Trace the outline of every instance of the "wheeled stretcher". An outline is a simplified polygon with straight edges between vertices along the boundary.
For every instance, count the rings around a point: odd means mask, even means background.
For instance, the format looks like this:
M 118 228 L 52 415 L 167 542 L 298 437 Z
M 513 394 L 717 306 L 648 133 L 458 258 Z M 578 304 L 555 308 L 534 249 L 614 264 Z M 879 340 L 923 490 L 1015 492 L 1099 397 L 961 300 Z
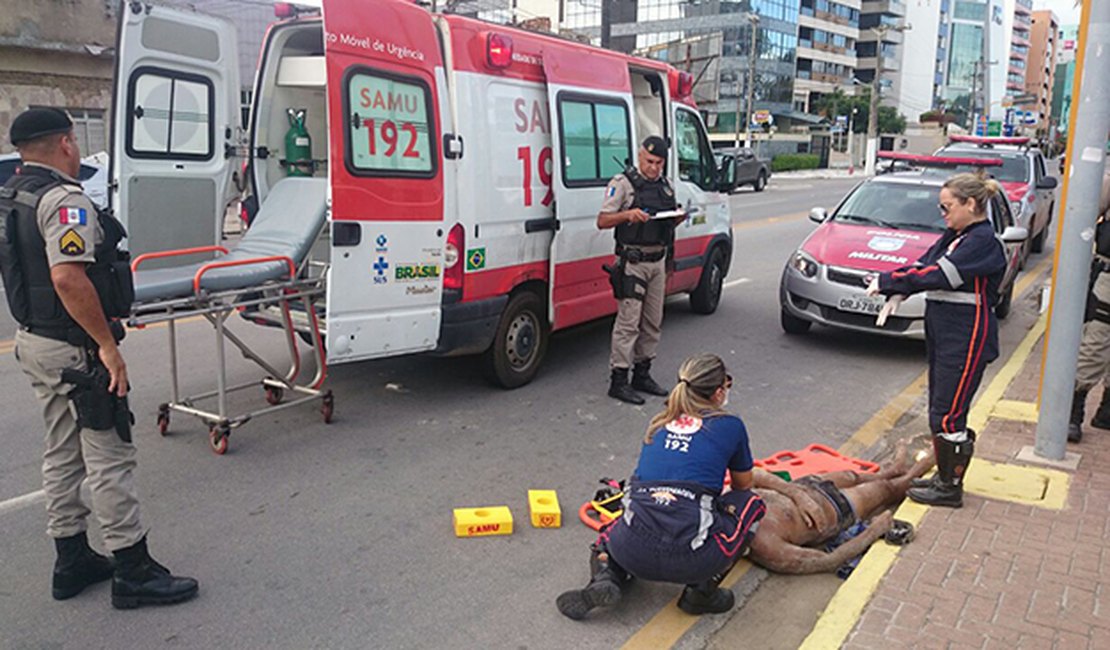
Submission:
M 136 298 L 128 324 L 136 328 L 163 322 L 167 324 L 171 390 L 170 401 L 160 405 L 157 424 L 161 435 L 167 434 L 171 410 L 198 417 L 208 425 L 210 446 L 217 455 L 227 452 L 231 431 L 255 417 L 320 399 L 324 422 L 330 422 L 335 404 L 331 392 L 322 388 L 327 370 L 324 343 L 316 305 L 324 298 L 326 272 L 309 263 L 309 252 L 325 225 L 327 179 L 289 177 L 275 184 L 252 224 L 234 248 L 210 246 L 142 254 L 132 261 Z M 176 322 L 200 317 L 207 319 L 214 326 L 217 367 L 215 390 L 188 396 L 180 396 Z M 279 371 L 226 326 L 227 319 L 237 312 L 266 310 L 279 314 L 274 321 L 285 333 L 290 361 L 287 371 Z M 268 374 L 262 380 L 227 386 L 225 342 L 231 343 Z M 235 415 L 229 414 L 227 400 L 230 392 L 261 385 L 270 406 Z M 212 252 L 221 253 L 213 260 L 155 269 L 140 268 L 149 261 Z M 299 381 L 302 371 L 296 341 L 298 334 L 311 344 L 317 371 L 309 381 Z M 198 407 L 199 402 L 215 397 L 218 406 L 215 412 Z M 294 310 L 302 310 L 305 316 L 300 325 L 294 323 Z M 297 396 L 284 401 L 286 390 Z

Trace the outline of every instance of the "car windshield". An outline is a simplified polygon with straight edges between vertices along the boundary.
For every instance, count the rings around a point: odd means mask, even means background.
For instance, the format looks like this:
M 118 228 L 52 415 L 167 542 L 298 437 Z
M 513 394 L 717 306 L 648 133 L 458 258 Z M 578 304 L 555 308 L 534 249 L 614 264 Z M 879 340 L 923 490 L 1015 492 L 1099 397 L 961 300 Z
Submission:
M 868 182 L 858 187 L 845 201 L 832 218 L 836 222 L 877 225 L 885 228 L 936 231 L 944 231 L 945 224 L 937 206 L 939 201 L 939 186 L 927 186 L 906 183 Z
M 1002 166 L 985 167 L 986 172 L 999 181 L 1029 183 L 1029 165 L 1025 154 L 1004 154 L 997 152 L 968 152 L 952 150 L 947 152 L 943 152 L 938 155 L 946 155 L 981 158 L 1000 158 L 1003 162 Z M 974 172 L 981 168 L 971 165 L 959 165 L 951 173 Z

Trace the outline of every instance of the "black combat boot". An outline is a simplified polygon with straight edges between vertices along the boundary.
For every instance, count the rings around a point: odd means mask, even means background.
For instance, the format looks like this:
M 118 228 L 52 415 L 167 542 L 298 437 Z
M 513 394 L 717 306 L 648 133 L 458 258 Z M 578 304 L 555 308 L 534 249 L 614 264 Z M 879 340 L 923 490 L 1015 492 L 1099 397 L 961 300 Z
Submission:
M 958 508 L 962 507 L 963 480 L 974 452 L 975 433 L 968 429 L 966 441 L 956 443 L 935 435 L 933 440 L 937 466 L 936 478 L 931 486 L 910 488 L 906 494 L 914 501 L 922 504 Z
M 621 401 L 637 405 L 645 404 L 645 400 L 628 384 L 628 368 L 614 368 L 611 372 L 611 381 L 608 395 Z
M 1093 427 L 1101 429 L 1110 429 L 1110 389 L 1104 387 L 1099 406 L 1090 423 Z
M 666 396 L 670 393 L 655 381 L 650 374 L 651 360 L 645 360 L 640 362 L 635 363 L 633 369 L 631 386 L 635 390 L 657 396 Z
M 735 606 L 735 598 L 733 592 L 729 589 L 721 589 L 716 580 L 709 580 L 698 584 L 686 586 L 677 604 L 680 609 L 691 615 L 700 615 L 710 613 L 724 613 L 730 611 Z
M 1085 402 L 1089 389 L 1078 390 L 1074 391 L 1067 436 L 1067 442 L 1079 443 L 1082 438 L 1082 423 L 1085 417 Z M 1098 418 L 1097 413 L 1092 422 L 1092 426 Z M 1104 393 L 1103 402 L 1107 400 Z M 1102 404 L 1100 404 L 1100 412 L 1102 408 Z
M 57 558 L 54 566 L 52 584 L 52 597 L 57 600 L 63 600 L 76 596 L 89 586 L 112 578 L 114 568 L 111 559 L 94 552 L 88 544 L 86 532 L 82 532 L 69 537 L 54 539 L 57 554 Z
M 134 545 L 115 552 L 116 566 L 112 584 L 112 605 L 117 609 L 131 609 L 146 605 L 157 605 L 178 603 L 194 597 L 198 591 L 198 582 L 193 578 L 173 576 L 168 569 L 149 556 L 145 537 Z
M 614 562 L 606 551 L 594 545 L 591 549 L 590 565 L 591 579 L 585 588 L 565 592 L 557 597 L 556 605 L 562 614 L 574 620 L 581 620 L 592 610 L 599 607 L 616 605 L 620 601 L 622 584 L 629 580 L 629 575 Z

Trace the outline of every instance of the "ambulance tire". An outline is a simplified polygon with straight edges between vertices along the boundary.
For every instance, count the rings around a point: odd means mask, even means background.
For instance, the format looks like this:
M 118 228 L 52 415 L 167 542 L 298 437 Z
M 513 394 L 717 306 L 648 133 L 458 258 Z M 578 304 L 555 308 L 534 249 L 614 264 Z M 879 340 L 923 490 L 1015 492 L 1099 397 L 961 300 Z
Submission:
M 717 246 L 712 249 L 697 286 L 690 294 L 690 303 L 692 311 L 701 314 L 711 314 L 715 312 L 720 301 L 725 273 L 725 258 L 721 247 Z
M 549 337 L 549 332 L 544 299 L 530 291 L 521 291 L 510 298 L 498 324 L 492 345 L 483 355 L 483 373 L 490 382 L 508 389 L 516 388 L 528 383 L 534 378 L 545 355 Z

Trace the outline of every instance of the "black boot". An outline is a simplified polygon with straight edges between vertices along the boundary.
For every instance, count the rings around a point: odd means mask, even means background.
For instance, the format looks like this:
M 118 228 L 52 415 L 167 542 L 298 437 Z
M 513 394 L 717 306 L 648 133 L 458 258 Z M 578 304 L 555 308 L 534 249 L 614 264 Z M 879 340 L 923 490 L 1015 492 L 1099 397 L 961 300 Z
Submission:
M 1071 409 L 1067 437 L 1068 442 L 1079 443 L 1082 438 L 1082 423 L 1085 418 L 1085 402 L 1089 389 L 1078 389 L 1074 391 Z M 1103 402 L 1106 401 L 1105 392 Z M 1100 403 L 1100 412 L 1102 407 Z M 1097 414 L 1094 419 L 1098 418 Z
M 194 597 L 198 591 L 198 582 L 193 578 L 173 576 L 168 569 L 149 556 L 145 537 L 134 545 L 115 552 L 116 568 L 112 584 L 112 605 L 117 609 L 131 609 L 146 605 L 157 605 L 178 603 Z
M 590 567 L 591 571 L 591 579 L 584 589 L 566 591 L 557 597 L 556 605 L 562 614 L 574 620 L 581 620 L 592 610 L 599 607 L 616 605 L 620 601 L 622 584 L 628 580 L 629 576 L 610 557 L 607 552 L 594 545 L 591 549 Z
M 657 396 L 666 396 L 670 393 L 655 381 L 650 375 L 651 359 L 635 363 L 633 370 L 631 386 L 635 390 Z
M 958 508 L 962 507 L 963 480 L 974 452 L 975 432 L 968 430 L 968 439 L 962 442 L 956 443 L 935 435 L 933 441 L 937 465 L 936 478 L 933 485 L 908 489 L 907 495 L 914 501 L 923 504 Z
M 86 533 L 82 532 L 69 537 L 54 539 L 57 554 L 57 558 L 54 566 L 52 584 L 52 597 L 57 600 L 63 600 L 76 596 L 88 586 L 107 580 L 112 577 L 114 568 L 111 559 L 95 552 L 89 547 Z
M 609 396 L 628 403 L 639 405 L 644 404 L 645 400 L 628 384 L 628 368 L 614 368 L 611 372 L 611 381 L 608 393 Z
M 1090 423 L 1093 427 L 1101 429 L 1110 429 L 1110 389 L 1104 387 L 1099 406 Z
M 680 609 L 691 615 L 700 615 L 710 613 L 724 613 L 730 611 L 735 606 L 735 598 L 733 592 L 729 589 L 721 589 L 716 580 L 711 580 L 693 585 L 687 585 L 684 590 L 677 604 Z

